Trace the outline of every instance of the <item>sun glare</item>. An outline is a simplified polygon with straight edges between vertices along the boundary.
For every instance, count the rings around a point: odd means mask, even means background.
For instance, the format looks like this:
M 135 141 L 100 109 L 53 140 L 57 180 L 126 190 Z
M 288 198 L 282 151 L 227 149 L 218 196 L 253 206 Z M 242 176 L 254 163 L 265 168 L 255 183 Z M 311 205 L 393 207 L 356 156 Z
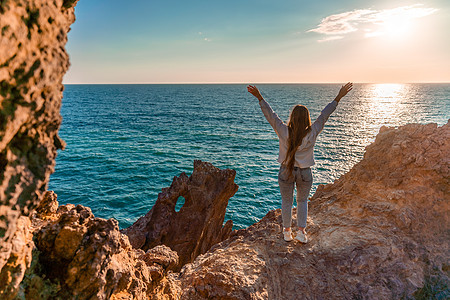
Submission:
M 386 35 L 390 37 L 396 38 L 403 37 L 409 34 L 410 32 L 411 26 L 411 22 L 408 20 L 404 18 L 393 17 L 390 19 L 385 21 L 385 22 L 384 26 Z
M 405 95 L 408 91 L 407 85 L 401 84 L 374 84 L 371 88 L 371 94 L 370 96 L 371 100 L 370 105 L 371 115 L 378 119 L 383 120 L 388 120 L 394 114 L 398 114 L 403 109 L 404 105 L 402 101 Z
M 391 16 L 383 18 L 378 24 L 378 28 L 376 30 L 370 29 L 366 29 L 365 37 L 374 37 L 383 36 L 397 39 L 406 37 L 411 33 L 413 29 L 412 22 L 409 18 L 400 16 Z
M 395 100 L 402 94 L 402 90 L 404 89 L 404 85 L 402 84 L 375 84 L 373 88 L 373 97 L 376 98 L 384 100 L 390 99 Z

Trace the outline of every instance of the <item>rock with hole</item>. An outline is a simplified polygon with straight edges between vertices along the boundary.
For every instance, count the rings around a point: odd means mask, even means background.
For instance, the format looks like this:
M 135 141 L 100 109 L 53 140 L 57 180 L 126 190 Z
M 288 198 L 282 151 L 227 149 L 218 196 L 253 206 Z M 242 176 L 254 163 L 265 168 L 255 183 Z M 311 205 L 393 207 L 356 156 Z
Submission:
M 198 255 L 206 252 L 215 244 L 223 240 L 229 236 L 232 229 L 232 220 L 223 225 L 228 200 L 236 193 L 238 187 L 234 182 L 236 171 L 229 169 L 221 170 L 209 163 L 196 160 L 194 164 L 194 169 L 190 178 L 184 173 L 174 178 L 170 187 L 163 189 L 152 209 L 132 225 L 121 231 L 128 236 L 133 247 L 141 249 L 145 251 L 158 245 L 166 245 L 178 253 L 179 258 L 178 269 L 185 264 L 194 260 Z M 174 210 L 180 197 L 184 198 L 185 202 L 178 212 Z

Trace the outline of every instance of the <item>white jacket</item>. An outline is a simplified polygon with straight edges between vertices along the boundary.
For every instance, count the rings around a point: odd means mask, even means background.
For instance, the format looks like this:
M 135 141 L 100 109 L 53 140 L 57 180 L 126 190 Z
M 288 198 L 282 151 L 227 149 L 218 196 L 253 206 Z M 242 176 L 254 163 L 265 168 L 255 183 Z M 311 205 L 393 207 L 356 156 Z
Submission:
M 313 150 L 318 134 L 320 133 L 329 117 L 334 111 L 338 104 L 336 101 L 331 101 L 322 111 L 320 115 L 312 125 L 310 130 L 302 141 L 301 145 L 298 148 L 295 155 L 295 161 L 294 166 L 302 168 L 312 167 L 315 164 Z M 266 101 L 263 99 L 259 102 L 262 112 L 279 137 L 279 151 L 278 162 L 281 163 L 285 160 L 288 147 L 287 142 L 289 133 L 287 125 L 283 122 Z

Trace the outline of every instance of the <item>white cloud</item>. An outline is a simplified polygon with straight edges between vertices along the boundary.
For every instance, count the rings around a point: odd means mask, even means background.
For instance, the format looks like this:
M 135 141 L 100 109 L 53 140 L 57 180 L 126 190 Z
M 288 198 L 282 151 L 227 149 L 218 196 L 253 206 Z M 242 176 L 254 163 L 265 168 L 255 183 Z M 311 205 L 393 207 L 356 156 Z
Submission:
M 327 17 L 322 20 L 318 27 L 310 30 L 307 32 L 315 32 L 325 34 L 344 34 L 352 32 L 357 31 L 357 24 L 363 20 L 363 16 L 370 14 L 374 11 L 370 10 L 356 10 L 348 12 L 332 15 Z
M 309 32 L 315 32 L 336 37 L 337 38 L 322 38 L 319 42 L 335 40 L 343 38 L 342 35 L 357 31 L 364 26 L 368 26 L 375 27 L 372 29 L 365 29 L 365 37 L 372 37 L 382 35 L 385 33 L 378 27 L 382 27 L 394 22 L 401 25 L 409 22 L 414 19 L 421 18 L 435 13 L 438 9 L 425 7 L 421 4 L 416 4 L 414 5 L 406 6 L 390 9 L 381 10 L 365 9 L 360 9 L 333 15 L 324 18 L 316 28 L 306 31 Z

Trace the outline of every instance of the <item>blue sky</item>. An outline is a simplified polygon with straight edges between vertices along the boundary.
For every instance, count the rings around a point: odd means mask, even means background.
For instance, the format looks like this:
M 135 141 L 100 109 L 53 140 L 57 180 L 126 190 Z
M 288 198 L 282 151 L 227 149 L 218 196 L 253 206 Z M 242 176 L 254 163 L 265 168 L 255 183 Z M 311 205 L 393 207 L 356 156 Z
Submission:
M 450 1 L 294 1 L 290 0 L 278 1 L 261 0 L 257 1 L 144 1 L 138 0 L 126 2 L 113 0 L 79 0 L 75 12 L 77 20 L 72 26 L 67 47 L 71 61 L 71 67 L 64 79 L 64 83 L 198 83 L 231 82 L 248 83 L 271 82 L 342 82 L 351 80 L 357 82 L 450 82 L 450 76 Z

